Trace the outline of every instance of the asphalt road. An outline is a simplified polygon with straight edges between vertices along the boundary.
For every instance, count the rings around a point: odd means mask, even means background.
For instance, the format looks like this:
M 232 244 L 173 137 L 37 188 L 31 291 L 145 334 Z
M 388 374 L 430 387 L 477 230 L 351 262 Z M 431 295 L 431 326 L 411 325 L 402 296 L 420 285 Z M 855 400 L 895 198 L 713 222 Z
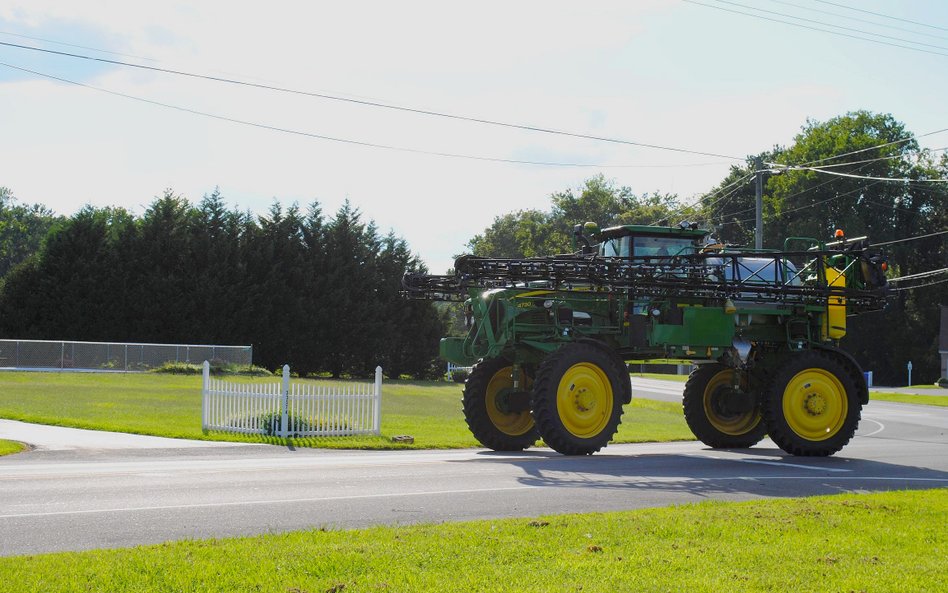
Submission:
M 642 508 L 713 499 L 730 500 L 899 489 L 948 487 L 948 409 L 875 402 L 866 407 L 857 437 L 835 457 L 814 459 L 789 457 L 767 440 L 750 450 L 713 451 L 698 443 L 614 445 L 589 458 L 564 457 L 543 449 L 517 454 L 501 454 L 481 450 L 376 452 L 297 450 L 268 446 L 117 449 L 38 450 L 0 459 L 0 556 L 126 546 L 178 539 L 246 535 L 315 527 L 352 528 L 383 524 L 402 524 Z M 637 383 L 636 394 L 649 395 L 648 387 Z

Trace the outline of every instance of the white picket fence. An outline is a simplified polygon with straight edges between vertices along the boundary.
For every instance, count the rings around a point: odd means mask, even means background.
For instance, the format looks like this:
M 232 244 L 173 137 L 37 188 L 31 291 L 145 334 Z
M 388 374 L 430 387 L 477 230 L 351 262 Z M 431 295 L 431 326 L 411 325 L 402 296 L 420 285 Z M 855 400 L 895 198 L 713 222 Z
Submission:
M 251 434 L 268 434 L 282 437 L 297 436 L 342 436 L 371 434 L 380 435 L 382 368 L 376 367 L 374 384 L 348 384 L 341 386 L 329 386 L 310 383 L 290 383 L 290 370 L 288 365 L 283 366 L 282 382 L 246 384 L 229 382 L 211 377 L 209 363 L 205 361 L 203 369 L 202 408 L 202 425 L 203 429 Z

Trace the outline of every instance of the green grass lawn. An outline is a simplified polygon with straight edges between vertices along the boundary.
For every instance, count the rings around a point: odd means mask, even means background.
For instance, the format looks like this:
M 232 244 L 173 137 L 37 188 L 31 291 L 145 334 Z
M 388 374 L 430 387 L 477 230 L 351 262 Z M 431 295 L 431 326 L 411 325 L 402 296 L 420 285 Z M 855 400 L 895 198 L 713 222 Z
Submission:
M 233 539 L 186 541 L 128 549 L 0 558 L 0 591 L 49 593 L 94 591 L 316 593 L 432 592 L 611 591 L 717 593 L 724 591 L 763 592 L 944 592 L 944 577 L 948 570 L 948 489 L 729 503 L 713 502 L 659 509 L 448 524 L 373 528 L 355 531 L 316 530 Z
M 201 377 L 192 375 L 144 374 L 44 373 L 0 372 L 0 417 L 47 424 L 183 438 L 280 443 L 283 439 L 201 432 Z M 462 384 L 440 382 L 384 381 L 383 385 L 382 436 L 294 439 L 296 445 L 341 448 L 452 448 L 478 446 L 466 427 L 460 407 Z M 680 404 L 636 399 L 626 407 L 622 425 L 614 442 L 637 442 L 694 439 L 684 422 Z M 279 382 L 279 378 L 228 377 L 229 382 Z M 392 444 L 391 436 L 410 435 L 415 439 L 414 445 Z
M 20 452 L 26 449 L 25 445 L 19 442 L 0 439 L 0 456 L 12 454 Z
M 948 396 L 897 393 L 883 392 L 870 392 L 870 400 L 877 400 L 897 402 L 902 403 L 919 404 L 939 406 L 948 406 Z
M 679 382 L 686 382 L 689 376 L 687 375 L 652 373 L 633 373 L 630 374 L 634 378 L 645 378 L 656 379 Z

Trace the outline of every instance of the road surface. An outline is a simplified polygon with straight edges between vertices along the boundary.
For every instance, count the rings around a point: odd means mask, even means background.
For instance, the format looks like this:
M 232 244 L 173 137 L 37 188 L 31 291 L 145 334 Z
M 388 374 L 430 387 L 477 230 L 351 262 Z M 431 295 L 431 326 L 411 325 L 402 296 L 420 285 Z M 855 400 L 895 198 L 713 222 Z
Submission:
M 121 547 L 178 539 L 246 535 L 316 527 L 355 528 L 381 524 L 402 524 L 641 508 L 707 500 L 733 500 L 879 490 L 948 487 L 948 409 L 873 401 L 865 410 L 857 437 L 836 457 L 811 459 L 789 457 L 767 440 L 751 449 L 732 451 L 711 450 L 698 443 L 613 445 L 593 457 L 565 457 L 543 449 L 505 455 L 482 450 L 361 452 L 357 451 L 295 450 L 265 445 L 174 448 L 39 450 L 0 459 L 0 556 L 68 550 Z M 648 386 L 636 385 L 637 395 L 648 394 Z

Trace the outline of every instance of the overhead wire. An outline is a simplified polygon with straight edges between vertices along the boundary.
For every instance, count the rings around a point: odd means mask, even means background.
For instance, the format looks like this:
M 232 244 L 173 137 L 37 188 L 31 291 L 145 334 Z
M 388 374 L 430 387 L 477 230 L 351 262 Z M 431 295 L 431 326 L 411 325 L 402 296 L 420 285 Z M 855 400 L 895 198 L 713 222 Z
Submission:
M 156 62 L 155 59 L 137 55 L 124 53 L 71 43 L 58 41 L 46 38 L 4 31 L 0 31 L 0 35 L 14 37 L 58 45 L 62 46 L 88 50 L 102 53 L 147 61 Z
M 941 133 L 948 132 L 948 128 L 944 128 L 916 136 L 910 136 L 905 138 L 876 145 L 869 147 L 848 152 L 798 164 L 794 166 L 807 166 L 852 155 L 870 151 L 889 146 L 904 143 L 921 138 Z M 784 166 L 788 166 L 788 163 L 775 163 Z
M 928 33 L 894 25 L 887 24 L 838 13 L 819 9 L 783 0 L 769 0 L 772 2 L 814 12 L 854 21 L 869 24 L 874 26 L 897 30 L 917 35 L 939 39 L 946 39 L 943 35 Z
M 0 65 L 45 78 L 136 101 L 221 121 L 288 134 L 365 147 L 451 158 L 528 165 L 564 167 L 596 167 L 605 168 L 611 166 L 601 164 L 536 161 L 502 158 L 418 149 L 414 148 L 376 143 L 326 135 L 239 119 L 145 98 L 92 85 L 18 66 L 0 61 Z
M 711 152 L 699 151 L 617 138 L 587 134 L 538 126 L 528 125 L 404 106 L 364 99 L 359 99 L 324 93 L 306 91 L 279 86 L 185 71 L 79 54 L 0 41 L 0 46 L 45 53 L 66 57 L 80 59 L 197 79 L 315 98 L 422 115 L 540 133 L 667 151 L 743 161 L 743 158 Z
M 897 282 L 930 277 L 945 273 L 948 273 L 948 267 L 945 268 L 937 269 L 899 277 L 888 279 L 888 282 Z
M 943 279 L 932 282 L 913 286 L 899 287 L 895 287 L 891 289 L 899 292 L 921 288 L 928 287 L 941 284 L 948 282 L 948 278 Z
M 825 186 L 839 181 L 839 179 L 833 178 L 815 185 L 788 195 L 783 198 L 786 200 L 813 191 Z M 727 213 L 728 216 L 734 216 L 755 210 L 756 206 L 733 212 Z M 849 193 L 829 198 L 830 199 L 834 199 L 837 197 L 843 197 Z M 861 190 L 877 184 L 873 183 L 865 186 Z M 866 165 L 857 168 L 857 170 L 864 169 Z M 736 221 L 739 222 L 748 222 L 746 221 Z M 751 222 L 756 219 L 750 219 Z M 812 206 L 812 204 L 807 206 Z
M 863 9 L 857 8 L 828 0 L 814 0 L 823 4 L 835 6 L 849 10 L 873 15 L 889 19 L 944 31 L 948 31 L 948 28 L 921 22 L 905 19 Z
M 918 183 L 948 183 L 948 179 L 921 179 L 899 178 L 893 178 L 870 176 L 858 175 L 836 171 L 830 171 L 822 168 L 810 167 L 789 167 L 784 170 L 805 170 L 830 175 L 849 178 L 869 180 L 873 180 L 893 182 Z
M 948 229 L 944 230 L 927 234 L 899 239 L 894 240 L 885 242 L 877 243 L 870 245 L 873 247 L 883 246 L 897 243 L 906 242 L 922 239 L 945 234 L 948 233 Z
M 684 2 L 733 13 L 768 21 L 780 23 L 806 29 L 854 39 L 861 40 L 883 45 L 925 53 L 939 56 L 948 57 L 948 53 L 940 52 L 917 47 L 912 47 L 875 39 L 820 28 L 793 22 L 755 14 L 696 1 L 697 0 L 681 0 Z
M 898 155 L 893 155 L 855 161 L 848 161 L 818 166 L 819 169 L 827 169 L 833 167 L 841 167 L 859 164 L 877 162 L 904 158 L 906 154 L 896 154 Z M 926 152 L 940 152 L 948 150 L 948 147 L 941 147 L 943 148 L 931 149 L 927 149 L 921 148 L 914 151 L 919 155 Z M 786 166 L 779 163 L 766 163 L 770 166 Z
M 799 211 L 821 205 L 825 203 L 863 191 L 882 182 L 877 181 L 844 193 L 835 195 L 825 199 L 786 210 L 781 211 L 781 215 Z M 756 218 L 752 219 L 746 219 L 719 223 L 719 226 L 725 226 L 731 224 L 737 224 L 751 222 L 755 222 Z M 787 196 L 787 198 L 803 194 L 820 186 L 813 187 Z M 730 214 L 732 216 L 756 209 L 750 208 Z
M 727 195 L 711 204 L 709 207 L 717 203 L 723 199 L 731 195 L 739 189 L 739 185 L 747 181 L 755 173 L 750 173 L 718 189 L 711 192 L 700 198 L 693 204 L 681 207 L 647 224 L 647 226 L 654 226 L 659 222 L 682 212 L 688 209 L 696 206 L 705 200 L 716 196 L 727 189 L 734 187 Z
M 755 7 L 728 0 L 712 0 L 712 1 L 755 11 L 779 16 L 830 27 L 842 30 L 854 32 L 907 43 L 948 51 L 948 47 L 901 38 L 844 26 L 776 11 L 769 10 Z

